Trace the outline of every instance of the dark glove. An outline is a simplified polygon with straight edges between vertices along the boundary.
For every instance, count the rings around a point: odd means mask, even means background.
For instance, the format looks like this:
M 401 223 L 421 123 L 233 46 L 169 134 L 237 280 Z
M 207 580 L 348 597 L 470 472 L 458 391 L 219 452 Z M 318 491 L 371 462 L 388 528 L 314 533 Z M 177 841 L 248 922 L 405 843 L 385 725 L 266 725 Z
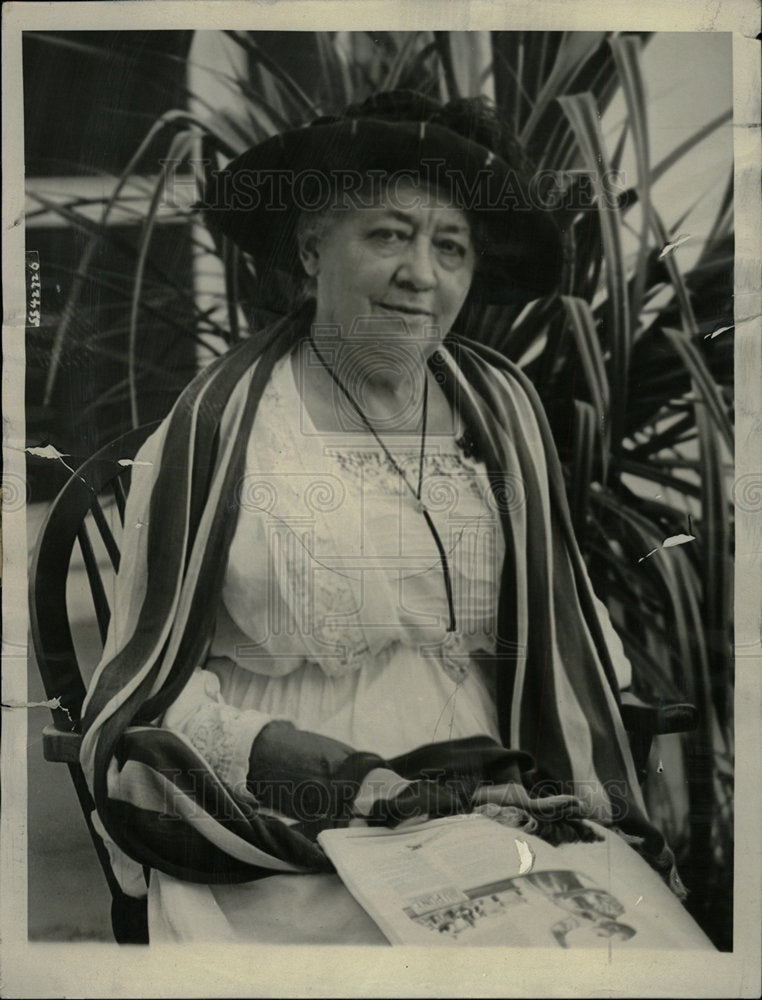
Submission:
M 436 818 L 471 811 L 474 790 L 486 783 L 521 782 L 520 774 L 533 766 L 533 757 L 521 751 L 507 750 L 488 737 L 477 736 L 425 745 L 390 760 L 387 767 L 414 783 L 392 799 L 376 801 L 367 820 L 369 824 L 394 826 L 404 820 L 417 817 Z
M 404 821 L 418 818 L 423 819 L 433 819 L 456 814 L 463 811 L 458 797 L 451 794 L 446 787 L 433 780 L 420 780 L 412 783 L 391 799 L 379 799 L 374 802 L 366 819 L 368 825 L 374 826 L 383 825 L 393 827 Z
M 351 808 L 363 779 L 372 769 L 386 766 L 382 758 L 372 753 L 358 753 L 351 747 L 328 737 L 297 729 L 291 722 L 275 720 L 267 724 L 253 741 L 249 761 L 248 788 L 261 804 L 308 825 L 319 824 L 330 826 L 351 816 Z
M 426 778 L 433 779 L 446 787 L 452 797 L 460 801 L 461 811 L 469 811 L 473 795 L 477 788 L 487 784 L 521 783 L 521 775 L 534 767 L 534 761 L 531 755 L 523 751 L 506 749 L 487 736 L 476 736 L 425 745 L 390 760 L 388 766 L 407 779 Z

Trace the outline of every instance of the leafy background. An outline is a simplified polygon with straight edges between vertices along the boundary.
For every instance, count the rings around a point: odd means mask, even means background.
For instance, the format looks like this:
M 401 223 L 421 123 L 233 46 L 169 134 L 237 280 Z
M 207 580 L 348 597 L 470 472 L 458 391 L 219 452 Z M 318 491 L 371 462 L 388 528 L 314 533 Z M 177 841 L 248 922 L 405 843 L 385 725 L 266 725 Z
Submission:
M 28 444 L 52 443 L 71 456 L 84 457 L 128 427 L 163 415 L 199 365 L 265 323 L 282 307 L 288 288 L 262 287 L 251 264 L 233 246 L 212 242 L 190 207 L 205 173 L 253 143 L 381 90 L 405 86 L 445 99 L 484 92 L 495 99 L 535 168 L 564 172 L 569 203 L 587 206 L 570 212 L 562 293 L 524 306 L 474 306 L 462 326 L 524 366 L 544 400 L 564 467 L 574 521 L 596 591 L 605 599 L 633 664 L 635 692 L 653 703 L 688 700 L 700 710 L 697 731 L 657 741 L 645 789 L 652 814 L 674 847 L 690 894 L 687 906 L 720 948 L 732 948 L 733 814 L 732 508 L 729 501 L 733 438 L 733 231 L 732 172 L 710 175 L 715 215 L 705 226 L 687 266 L 679 245 L 694 204 L 676 214 L 659 187 L 665 177 L 681 178 L 706 137 L 728 123 L 729 106 L 658 160 L 651 153 L 653 126 L 642 66 L 647 34 L 486 32 L 344 33 L 215 33 L 213 38 L 178 32 L 172 46 L 154 47 L 149 33 L 124 39 L 75 32 L 29 36 L 28 58 L 90 63 L 114 74 L 83 146 L 67 150 L 68 137 L 48 134 L 33 167 L 37 175 L 66 173 L 103 181 L 95 196 L 92 184 L 30 184 L 30 223 L 52 215 L 64 223 L 59 243 L 50 243 L 41 327 L 28 330 Z M 33 494 L 50 495 L 59 483 L 47 463 L 29 461 Z M 141 96 L 141 111 L 130 110 L 129 87 Z M 123 133 L 138 131 L 142 141 L 127 146 Z M 29 121 L 40 120 L 32 87 Z M 605 186 L 602 178 L 619 172 L 622 184 Z M 607 110 L 621 108 L 613 126 Z M 695 205 L 708 194 L 697 188 Z

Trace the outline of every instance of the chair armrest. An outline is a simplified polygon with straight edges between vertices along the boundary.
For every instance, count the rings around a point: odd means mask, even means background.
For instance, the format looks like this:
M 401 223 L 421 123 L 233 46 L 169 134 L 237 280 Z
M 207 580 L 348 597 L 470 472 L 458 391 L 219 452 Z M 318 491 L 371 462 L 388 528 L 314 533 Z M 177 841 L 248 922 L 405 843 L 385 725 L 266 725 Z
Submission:
M 698 714 L 695 706 L 689 703 L 673 703 L 661 705 L 649 705 L 630 692 L 624 692 L 621 697 L 622 706 L 621 713 L 625 729 L 629 732 L 641 732 L 657 735 L 694 731 L 698 724 Z
M 623 724 L 629 738 L 630 746 L 638 777 L 641 784 L 646 780 L 648 772 L 648 764 L 653 736 L 672 733 L 694 731 L 698 725 L 698 714 L 696 708 L 688 703 L 676 703 L 661 705 L 649 705 L 630 692 L 623 692 L 621 696 L 621 715 Z
M 80 733 L 60 730 L 53 725 L 49 725 L 43 728 L 42 742 L 44 759 L 53 762 L 61 762 L 69 764 L 78 764 L 82 738 Z

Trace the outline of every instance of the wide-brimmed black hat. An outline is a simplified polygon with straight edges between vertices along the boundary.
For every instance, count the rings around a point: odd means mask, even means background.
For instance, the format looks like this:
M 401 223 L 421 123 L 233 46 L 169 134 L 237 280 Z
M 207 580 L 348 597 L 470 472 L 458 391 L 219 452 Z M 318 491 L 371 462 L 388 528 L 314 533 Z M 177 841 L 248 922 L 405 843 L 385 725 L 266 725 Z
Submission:
M 560 229 L 553 211 L 542 207 L 524 163 L 510 162 L 493 147 L 503 150 L 483 100 L 459 101 L 444 106 L 424 96 L 404 90 L 380 94 L 336 117 L 322 117 L 309 124 L 275 136 L 245 151 L 209 179 L 202 204 L 207 224 L 214 233 L 226 236 L 251 255 L 262 272 L 277 269 L 296 275 L 302 274 L 295 231 L 300 214 L 343 205 L 361 206 L 371 190 L 391 190 L 398 181 L 411 180 L 424 192 L 435 190 L 475 219 L 482 295 L 486 301 L 512 302 L 550 293 L 558 286 L 561 264 Z

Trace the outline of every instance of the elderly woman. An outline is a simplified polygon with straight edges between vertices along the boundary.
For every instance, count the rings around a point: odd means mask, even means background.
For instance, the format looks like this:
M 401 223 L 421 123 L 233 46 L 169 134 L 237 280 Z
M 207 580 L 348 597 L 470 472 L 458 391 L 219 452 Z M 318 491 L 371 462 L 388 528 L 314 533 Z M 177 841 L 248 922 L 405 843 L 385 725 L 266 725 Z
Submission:
M 394 92 L 246 151 L 223 172 L 206 214 L 210 226 L 253 256 L 263 282 L 276 270 L 307 276 L 306 301 L 286 318 L 246 339 L 194 379 L 134 463 L 111 634 L 86 701 L 82 760 L 93 790 L 100 828 L 126 881 L 129 858 L 148 869 L 150 939 L 376 943 L 384 937 L 345 889 L 314 838 L 321 829 L 355 822 L 390 824 L 490 807 L 553 842 L 590 841 L 589 850 L 608 849 L 585 817 L 616 828 L 680 892 L 669 849 L 647 820 L 616 703 L 630 670 L 605 611 L 593 594 L 570 527 L 562 477 L 540 404 L 522 374 L 504 358 L 453 332 L 469 295 L 524 300 L 552 289 L 559 267 L 559 236 L 551 219 L 512 197 L 518 177 L 488 108 L 476 101 L 441 106 L 417 95 Z M 685 940 L 703 943 L 697 928 Z

